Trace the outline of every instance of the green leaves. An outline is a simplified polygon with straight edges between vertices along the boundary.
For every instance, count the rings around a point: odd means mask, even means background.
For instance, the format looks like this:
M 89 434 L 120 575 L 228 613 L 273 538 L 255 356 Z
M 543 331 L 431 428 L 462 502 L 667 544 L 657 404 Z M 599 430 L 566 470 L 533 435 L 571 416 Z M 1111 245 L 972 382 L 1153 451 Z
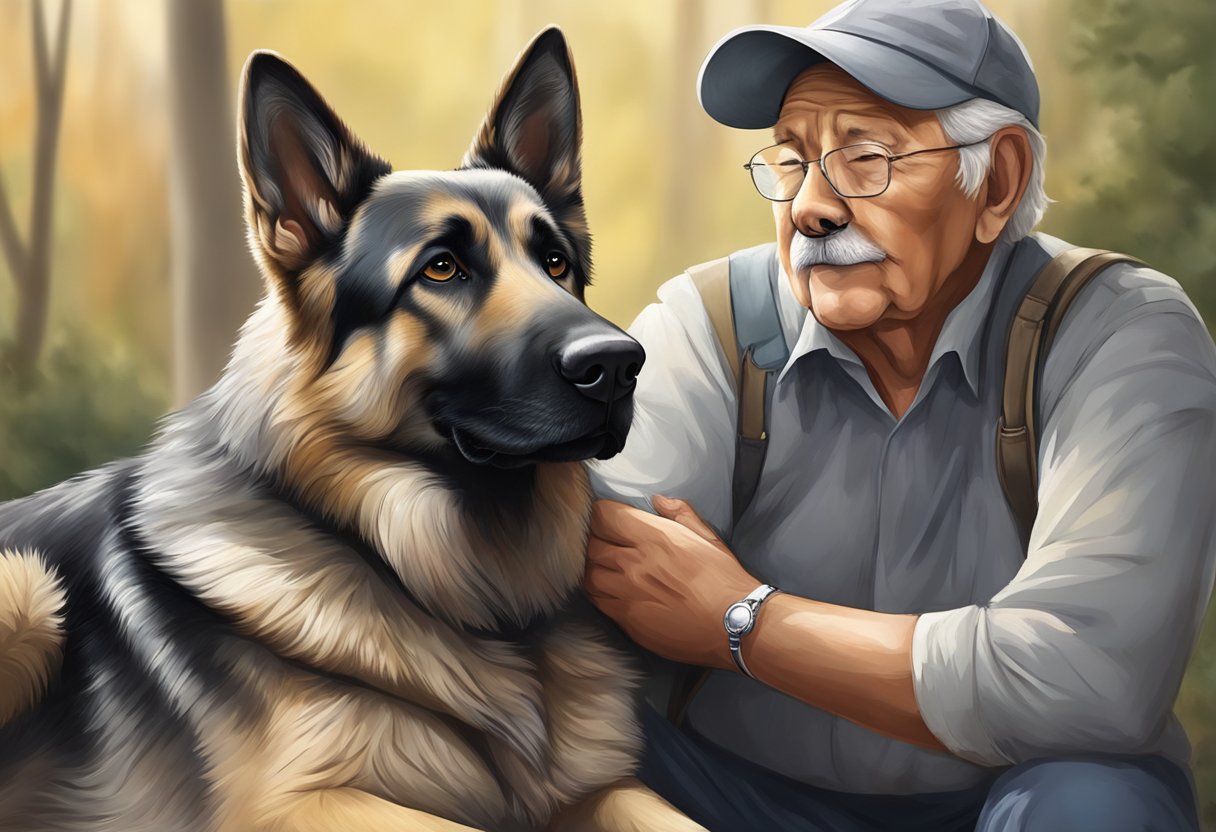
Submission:
M 136 453 L 150 438 L 156 419 L 164 412 L 167 398 L 161 386 L 147 381 L 152 374 L 127 353 L 87 342 L 78 336 L 55 345 L 45 355 L 37 376 L 23 381 L 11 374 L 0 375 L 0 501 L 24 496 L 116 458 Z
M 1049 214 L 1049 230 L 1077 244 L 1117 249 L 1138 256 L 1159 270 L 1179 280 L 1210 325 L 1216 320 L 1216 151 L 1216 117 L 1210 104 L 1216 97 L 1216 6 L 1208 0 L 1172 0 L 1168 3 L 1150 4 L 1119 0 L 1072 0 L 1066 11 L 1076 50 L 1076 94 L 1113 115 L 1113 155 L 1097 154 L 1080 177 L 1088 184 L 1086 198 L 1056 207 Z

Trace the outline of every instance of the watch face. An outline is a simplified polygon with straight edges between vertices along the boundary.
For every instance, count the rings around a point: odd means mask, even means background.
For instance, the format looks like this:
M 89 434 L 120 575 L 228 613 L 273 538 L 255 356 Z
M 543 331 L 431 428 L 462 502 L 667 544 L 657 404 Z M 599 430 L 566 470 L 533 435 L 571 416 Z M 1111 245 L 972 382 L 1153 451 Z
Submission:
M 747 604 L 738 602 L 728 608 L 724 617 L 724 627 L 729 635 L 743 635 L 750 630 L 753 620 L 753 612 Z

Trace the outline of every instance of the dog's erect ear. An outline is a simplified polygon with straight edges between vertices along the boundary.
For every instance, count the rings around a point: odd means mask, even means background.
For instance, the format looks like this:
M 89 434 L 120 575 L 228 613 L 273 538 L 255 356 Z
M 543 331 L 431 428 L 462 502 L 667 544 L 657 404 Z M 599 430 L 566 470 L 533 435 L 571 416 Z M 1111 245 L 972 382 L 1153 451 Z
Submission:
M 485 167 L 503 169 L 518 175 L 534 186 L 558 213 L 568 213 L 563 219 L 585 227 L 581 191 L 581 120 L 577 81 L 565 39 L 559 29 L 551 27 L 539 33 L 524 51 L 504 81 L 497 98 L 463 162 L 464 167 Z
M 261 51 L 251 54 L 242 75 L 239 138 L 240 163 L 247 190 L 247 215 L 255 240 L 270 267 L 290 284 L 290 279 L 339 239 L 356 207 L 367 196 L 374 181 L 392 170 L 388 163 L 369 152 L 296 69 L 273 53 Z

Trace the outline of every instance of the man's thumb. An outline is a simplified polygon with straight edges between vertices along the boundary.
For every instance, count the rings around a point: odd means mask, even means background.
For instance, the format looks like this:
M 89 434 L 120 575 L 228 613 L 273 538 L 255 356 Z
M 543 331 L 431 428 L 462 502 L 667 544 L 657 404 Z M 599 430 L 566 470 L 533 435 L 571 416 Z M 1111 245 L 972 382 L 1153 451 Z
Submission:
M 715 530 L 699 516 L 689 503 L 680 499 L 669 498 L 661 495 L 653 495 L 652 504 L 660 516 L 678 523 L 711 543 L 721 544 L 721 539 Z

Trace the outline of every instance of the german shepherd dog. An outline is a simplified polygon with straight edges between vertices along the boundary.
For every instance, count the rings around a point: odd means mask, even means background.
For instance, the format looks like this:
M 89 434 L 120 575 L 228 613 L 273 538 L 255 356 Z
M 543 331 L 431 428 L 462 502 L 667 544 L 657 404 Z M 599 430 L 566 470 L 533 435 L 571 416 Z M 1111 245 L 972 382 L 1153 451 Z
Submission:
M 222 380 L 165 422 L 147 451 L 0 508 L 0 827 L 6 830 L 293 830 L 536 829 L 687 830 L 700 828 L 630 778 L 640 747 L 630 667 L 579 599 L 590 505 L 583 460 L 619 452 L 630 426 L 634 381 L 644 357 L 638 344 L 584 306 L 591 252 L 580 181 L 581 121 L 576 80 L 564 37 L 549 28 L 525 50 L 457 171 L 397 173 L 360 143 L 298 71 L 271 53 L 254 53 L 243 70 L 239 143 L 250 242 L 266 279 L 267 293 L 242 330 Z

